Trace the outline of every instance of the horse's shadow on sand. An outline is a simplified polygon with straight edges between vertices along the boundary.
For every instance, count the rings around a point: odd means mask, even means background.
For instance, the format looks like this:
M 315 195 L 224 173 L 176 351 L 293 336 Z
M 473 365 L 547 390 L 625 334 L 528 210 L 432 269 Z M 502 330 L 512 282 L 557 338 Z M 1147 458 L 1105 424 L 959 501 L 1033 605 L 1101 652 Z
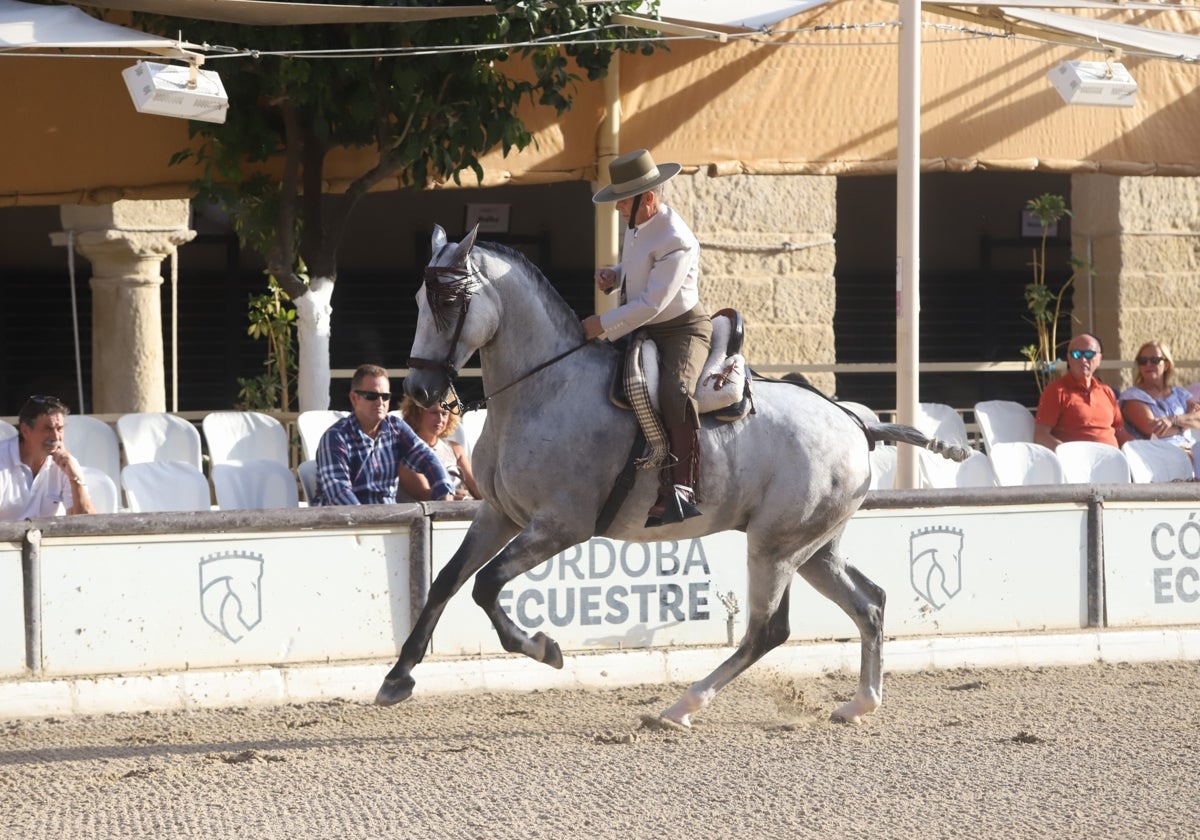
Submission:
M 652 647 L 655 635 L 659 631 L 680 625 L 683 622 L 670 622 L 652 628 L 644 623 L 640 623 L 630 628 L 622 634 L 587 638 L 583 641 L 585 645 L 601 648 L 613 648 L 618 649 Z

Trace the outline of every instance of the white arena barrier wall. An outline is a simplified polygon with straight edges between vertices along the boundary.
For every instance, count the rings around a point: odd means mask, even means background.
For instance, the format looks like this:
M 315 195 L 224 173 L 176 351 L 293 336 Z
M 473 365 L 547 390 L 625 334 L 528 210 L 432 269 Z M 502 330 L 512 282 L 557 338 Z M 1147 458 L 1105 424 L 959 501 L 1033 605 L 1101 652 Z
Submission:
M 8 532 L 0 532 L 0 677 L 23 675 L 26 671 L 26 645 L 25 588 L 23 584 L 22 555 L 23 528 L 19 530 L 7 523 L 0 524 Z
M 850 522 L 841 545 L 842 555 L 888 592 L 885 625 L 888 637 L 967 634 L 1041 630 L 1075 630 L 1088 625 L 1086 506 L 1078 503 L 994 508 L 947 507 L 942 509 L 866 510 Z M 725 532 L 697 539 L 638 544 L 597 537 L 564 552 L 513 581 L 501 592 L 500 604 L 510 618 L 530 634 L 542 631 L 553 637 L 565 652 L 736 643 L 745 631 L 747 582 L 745 534 Z M 450 601 L 433 636 L 432 653 L 441 655 L 500 654 L 504 652 L 488 619 L 467 593 Z M 791 641 L 814 641 L 858 636 L 850 617 L 799 578 L 791 586 Z M 470 523 L 437 519 L 431 533 L 433 575 L 441 571 L 461 542 Z
M 840 544 L 843 557 L 886 591 L 885 630 L 888 637 L 979 634 L 996 632 L 1077 630 L 1088 625 L 1086 506 L 1081 504 L 1044 504 L 986 508 L 954 506 L 936 509 L 864 510 L 852 519 Z M 835 605 L 799 578 L 793 585 L 790 618 L 793 640 L 857 636 L 855 626 Z
M 1200 623 L 1200 503 L 1162 503 L 1149 507 L 1132 503 L 1108 503 L 1104 511 L 1105 602 L 1108 626 L 1168 626 Z
M 436 503 L 348 508 L 98 515 L 0 523 L 0 678 L 56 680 L 118 674 L 179 673 L 194 669 L 247 669 L 394 659 L 428 592 L 431 571 L 441 570 L 461 542 L 477 503 Z M 1200 624 L 1200 483 L 1174 484 L 937 489 L 873 492 L 844 535 L 842 553 L 889 593 L 885 624 L 888 639 Z M 500 603 L 529 632 L 544 630 L 571 652 L 732 644 L 745 633 L 746 536 L 730 532 L 697 539 L 641 545 L 599 538 L 568 550 L 507 586 Z M 435 657 L 496 654 L 502 650 L 488 621 L 470 597 L 469 584 L 448 605 L 431 643 Z M 792 641 L 856 638 L 851 620 L 797 578 L 791 590 Z
M 124 514 L 90 518 L 107 532 L 43 536 L 35 561 L 40 608 L 34 659 L 40 677 L 179 671 L 211 667 L 278 666 L 299 663 L 395 657 L 412 623 L 415 582 L 422 602 L 426 589 L 424 550 L 426 521 L 419 506 L 406 505 L 373 511 L 373 522 L 347 508 L 254 513 Z
M 608 650 L 686 645 L 724 645 L 745 632 L 745 612 L 731 613 L 720 596 L 735 596 L 735 604 L 744 610 L 746 585 L 746 536 L 739 532 L 726 532 L 697 539 L 639 544 L 597 537 L 552 557 L 548 562 L 518 577 L 502 590 L 499 603 L 508 615 L 530 634 L 540 631 L 554 638 L 564 651 Z M 470 596 L 470 583 L 447 604 L 432 639 L 431 650 L 436 655 L 498 654 L 505 653 L 488 618 Z M 432 573 L 436 577 L 460 545 L 470 522 L 443 519 L 440 511 L 431 528 Z

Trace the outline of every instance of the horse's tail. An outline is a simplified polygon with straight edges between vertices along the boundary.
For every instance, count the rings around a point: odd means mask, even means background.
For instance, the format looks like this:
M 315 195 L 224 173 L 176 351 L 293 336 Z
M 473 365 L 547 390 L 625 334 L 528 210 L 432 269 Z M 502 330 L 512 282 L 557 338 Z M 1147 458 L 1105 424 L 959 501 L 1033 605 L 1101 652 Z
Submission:
M 865 425 L 871 438 L 877 441 L 886 441 L 896 443 L 905 443 L 925 448 L 953 461 L 961 462 L 967 459 L 973 451 L 969 447 L 959 444 L 945 441 L 926 435 L 916 428 L 907 425 L 888 423 L 866 422 Z

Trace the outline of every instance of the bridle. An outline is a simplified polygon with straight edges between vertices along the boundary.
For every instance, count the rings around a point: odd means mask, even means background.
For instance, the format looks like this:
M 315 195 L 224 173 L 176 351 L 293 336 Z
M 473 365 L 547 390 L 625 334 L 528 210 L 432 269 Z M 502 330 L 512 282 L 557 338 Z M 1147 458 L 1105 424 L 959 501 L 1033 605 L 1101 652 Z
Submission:
M 409 369 L 431 370 L 445 375 L 456 395 L 454 384 L 459 375 L 453 360 L 474 291 L 481 285 L 477 279 L 478 271 L 471 266 L 469 260 L 461 266 L 427 266 L 424 271 L 424 282 L 428 304 L 438 332 L 444 332 L 449 325 L 449 312 L 457 303 L 459 310 L 450 344 L 443 362 L 411 355 L 407 362 Z M 491 399 L 542 370 L 558 362 L 587 345 L 586 341 L 536 366 L 511 382 L 479 401 L 465 403 L 457 398 L 446 406 L 450 412 L 461 416 L 466 411 L 483 409 Z
M 453 363 L 455 352 L 468 312 L 471 298 L 478 284 L 475 278 L 477 273 L 468 262 L 461 266 L 427 266 L 424 270 L 424 282 L 429 309 L 439 333 L 444 331 L 449 323 L 449 313 L 452 307 L 459 303 L 459 312 L 454 331 L 444 362 L 418 357 L 410 356 L 407 362 L 409 368 L 437 371 L 445 375 L 453 382 L 459 375 Z

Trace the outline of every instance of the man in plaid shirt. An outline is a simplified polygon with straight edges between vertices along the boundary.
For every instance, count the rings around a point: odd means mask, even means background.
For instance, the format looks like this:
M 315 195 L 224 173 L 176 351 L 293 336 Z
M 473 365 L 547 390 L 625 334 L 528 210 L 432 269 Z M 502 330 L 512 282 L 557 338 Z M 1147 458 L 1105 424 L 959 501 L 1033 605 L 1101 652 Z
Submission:
M 353 412 L 332 425 L 323 435 L 317 450 L 317 490 L 313 505 L 345 505 L 395 503 L 398 489 L 398 466 L 402 464 L 428 478 L 431 500 L 453 500 L 453 491 L 449 477 L 437 456 L 406 423 L 388 413 L 391 398 L 387 370 L 375 365 L 363 365 L 357 369 L 352 380 L 350 395 Z

